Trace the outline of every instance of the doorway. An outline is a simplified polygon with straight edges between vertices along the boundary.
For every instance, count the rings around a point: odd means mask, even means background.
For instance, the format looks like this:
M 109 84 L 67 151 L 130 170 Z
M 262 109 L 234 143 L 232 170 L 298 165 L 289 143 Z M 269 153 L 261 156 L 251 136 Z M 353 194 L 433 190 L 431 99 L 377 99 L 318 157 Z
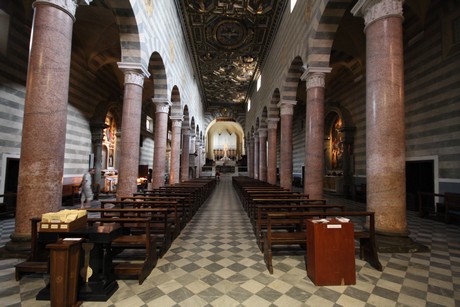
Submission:
M 10 193 L 16 194 L 17 192 L 18 183 L 19 167 L 19 159 L 17 158 L 7 158 L 6 164 L 5 181 L 4 194 L 12 194 Z
M 417 192 L 423 192 L 434 193 L 434 160 L 425 160 L 423 161 L 406 161 L 406 206 L 407 210 L 418 211 L 418 197 Z

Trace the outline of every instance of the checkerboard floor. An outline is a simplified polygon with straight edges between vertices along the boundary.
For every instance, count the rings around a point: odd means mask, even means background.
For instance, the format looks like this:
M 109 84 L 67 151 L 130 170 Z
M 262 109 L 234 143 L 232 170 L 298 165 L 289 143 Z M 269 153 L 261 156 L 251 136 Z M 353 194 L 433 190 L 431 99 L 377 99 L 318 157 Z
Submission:
M 231 185 L 231 178 L 223 176 L 215 191 L 175 241 L 165 256 L 159 260 L 156 267 L 141 286 L 134 280 L 118 280 L 119 288 L 107 302 L 84 302 L 82 306 L 251 306 L 418 306 L 460 306 L 460 226 L 420 218 L 413 212 L 408 211 L 408 224 L 412 239 L 430 248 L 428 253 L 378 253 L 384 269 L 380 273 L 367 263 L 356 258 L 357 285 L 323 287 L 315 286 L 307 276 L 302 252 L 275 254 L 273 260 L 274 274 L 270 275 L 265 265 L 262 254 L 257 247 L 251 225 Z M 21 259 L 0 260 L 0 306 L 49 306 L 49 301 L 35 301 L 35 295 L 47 282 L 49 276 L 35 275 L 24 276 L 19 283 L 14 280 L 14 267 Z M 14 227 L 14 219 L 0 221 L 0 246 L 4 245 Z M 334 199 L 334 203 L 341 202 L 351 207 L 363 206 L 348 200 Z

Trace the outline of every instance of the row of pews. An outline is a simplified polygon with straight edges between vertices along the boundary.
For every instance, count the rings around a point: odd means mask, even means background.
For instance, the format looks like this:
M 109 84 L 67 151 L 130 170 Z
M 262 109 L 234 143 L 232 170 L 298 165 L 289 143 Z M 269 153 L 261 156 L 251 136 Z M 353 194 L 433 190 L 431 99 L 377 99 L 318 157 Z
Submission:
M 113 272 L 117 279 L 137 279 L 140 285 L 147 278 L 157 263 L 158 259 L 164 256 L 174 240 L 178 237 L 182 230 L 192 218 L 212 192 L 216 183 L 214 178 L 200 178 L 173 185 L 150 190 L 145 190 L 141 193 L 135 193 L 131 196 L 112 200 L 101 200 L 100 208 L 90 208 L 86 209 L 88 213 L 87 223 L 89 228 L 93 225 L 116 225 L 121 229 L 120 234 L 113 238 L 110 243 L 110 249 Z M 16 265 L 16 280 L 20 280 L 21 276 L 28 273 L 49 273 L 49 256 L 44 245 L 39 239 L 39 217 L 32 220 L 32 253 L 25 262 Z M 62 234 L 63 238 L 72 234 Z
M 244 209 L 251 221 L 258 246 L 263 254 L 268 271 L 273 274 L 272 258 L 274 249 L 287 251 L 292 250 L 292 246 L 299 246 L 307 249 L 307 220 L 325 218 L 346 217 L 354 224 L 354 239 L 359 242 L 359 257 L 366 261 L 377 270 L 382 271 L 382 266 L 378 258 L 375 239 L 374 212 L 368 212 L 346 211 L 346 206 L 328 203 L 325 199 L 311 199 L 308 195 L 289 191 L 278 186 L 244 176 L 236 176 L 231 180 Z

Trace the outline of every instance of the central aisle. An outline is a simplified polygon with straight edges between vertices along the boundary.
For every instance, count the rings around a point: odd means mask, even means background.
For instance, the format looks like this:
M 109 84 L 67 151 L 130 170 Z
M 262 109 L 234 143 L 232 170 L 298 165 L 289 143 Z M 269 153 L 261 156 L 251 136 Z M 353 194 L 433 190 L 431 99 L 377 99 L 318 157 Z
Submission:
M 273 304 L 278 306 L 297 305 L 305 302 L 311 294 L 296 287 L 312 287 L 311 282 L 306 278 L 305 265 L 302 257 L 281 257 L 285 263 L 276 262 L 275 275 L 270 275 L 265 265 L 262 254 L 258 249 L 251 224 L 240 203 L 232 184 L 230 176 L 222 176 L 212 194 L 181 233 L 163 258 L 159 260 L 156 267 L 142 285 L 138 286 L 137 281 L 119 280 L 120 289 L 110 298 L 111 302 L 125 306 L 144 306 L 145 302 L 150 306 L 266 306 Z

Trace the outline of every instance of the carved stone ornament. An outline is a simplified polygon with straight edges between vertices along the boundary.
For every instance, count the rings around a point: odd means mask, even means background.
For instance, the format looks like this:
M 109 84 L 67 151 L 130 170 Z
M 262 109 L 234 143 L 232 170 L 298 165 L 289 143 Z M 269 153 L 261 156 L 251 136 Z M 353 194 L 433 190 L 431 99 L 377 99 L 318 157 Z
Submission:
M 131 71 L 129 71 L 125 73 L 125 81 L 124 79 L 125 84 L 132 84 L 137 85 L 143 87 L 144 80 L 144 76 L 143 74 Z
M 365 24 L 365 28 L 371 23 L 379 19 L 388 17 L 393 16 L 397 16 L 403 18 L 403 0 L 376 0 L 366 1 L 360 0 L 353 8 L 351 12 L 356 16 L 360 15 L 364 16 Z
M 52 6 L 62 10 L 71 16 L 74 21 L 75 21 L 75 16 L 76 10 L 78 5 L 89 5 L 89 3 L 93 0 L 83 0 L 85 1 L 79 0 L 36 0 L 33 4 L 33 8 L 37 5 L 44 4 Z
M 277 129 L 279 119 L 277 117 L 276 121 L 275 119 L 268 119 L 267 123 L 268 127 L 268 129 Z
M 306 83 L 306 88 L 307 90 L 311 88 L 322 87 L 324 88 L 325 86 L 325 75 L 322 73 L 314 73 L 309 76 L 308 77 Z
M 278 105 L 280 109 L 280 115 L 293 115 L 294 109 L 294 107 L 296 103 L 294 100 L 294 102 L 288 101 L 289 102 L 283 101 L 278 104 Z
M 259 138 L 266 138 L 267 136 L 267 129 L 263 128 L 259 128 L 258 134 L 259 132 Z
M 182 120 L 182 118 L 178 119 L 180 118 L 172 118 L 171 116 L 172 126 L 175 127 L 179 127 L 179 129 L 182 125 L 183 118 Z

